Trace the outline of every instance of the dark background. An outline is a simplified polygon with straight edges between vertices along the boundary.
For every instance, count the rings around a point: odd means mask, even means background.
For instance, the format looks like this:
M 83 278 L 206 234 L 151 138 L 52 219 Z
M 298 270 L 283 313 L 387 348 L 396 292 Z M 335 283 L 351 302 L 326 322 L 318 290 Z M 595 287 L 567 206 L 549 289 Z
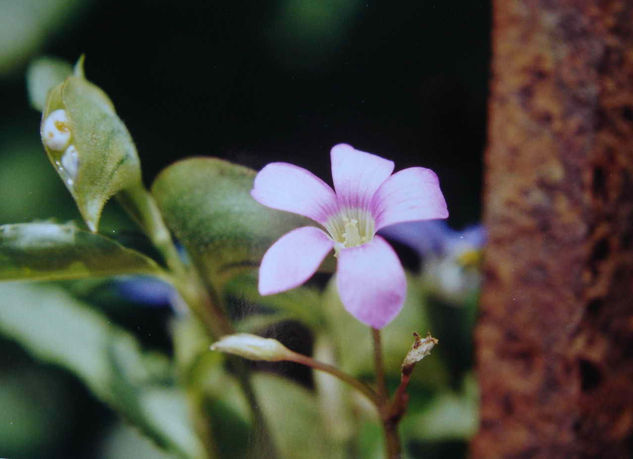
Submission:
M 163 167 L 180 158 L 195 155 L 213 155 L 258 168 L 273 160 L 296 162 L 329 181 L 329 149 L 339 141 L 395 160 L 397 169 L 419 164 L 437 171 L 451 212 L 449 223 L 458 227 L 478 220 L 480 210 L 481 160 L 485 137 L 490 22 L 488 2 L 313 0 L 243 1 L 174 1 L 139 0 L 94 2 L 46 43 L 42 53 L 74 61 L 85 52 L 87 77 L 104 89 L 111 97 L 136 142 L 148 184 Z M 5 82 L 3 118 L 28 117 L 36 135 L 39 115 L 27 107 L 23 78 Z
M 217 156 L 258 169 L 270 161 L 287 161 L 306 167 L 330 183 L 329 149 L 340 141 L 396 161 L 396 169 L 417 165 L 437 171 L 451 214 L 449 224 L 456 228 L 479 221 L 483 149 L 485 145 L 490 19 L 489 1 L 449 2 L 442 0 L 365 1 L 349 0 L 200 1 L 88 1 L 68 21 L 49 31 L 39 53 L 74 61 L 85 52 L 87 77 L 108 92 L 137 145 L 147 186 L 161 169 L 180 158 L 197 155 Z M 0 370 L 6 374 L 34 373 L 26 379 L 47 381 L 45 387 L 23 388 L 34 401 L 49 398 L 51 380 L 60 387 L 58 405 L 65 410 L 64 425 L 38 450 L 24 456 L 92 457 L 93 444 L 114 416 L 93 399 L 75 378 L 56 368 L 35 366 L 17 345 L 1 340 Z M 0 161 L 12 155 L 17 136 L 39 155 L 39 114 L 28 106 L 23 67 L 0 80 L 3 107 L 0 114 Z M 20 184 L 33 192 L 19 194 L 0 219 L 77 218 L 74 207 L 41 150 L 41 161 L 34 167 L 53 182 L 64 203 L 37 192 L 44 179 L 35 178 L 29 183 L 30 168 L 21 172 Z M 146 344 L 163 348 L 168 341 L 165 323 L 170 311 L 136 310 L 132 313 L 112 313 L 128 328 L 137 333 Z M 27 213 L 28 199 L 39 200 L 40 215 Z M 10 185 L 0 183 L 3 197 L 17 192 Z M 3 170 L 0 179 L 21 171 Z M 24 164 L 12 158 L 4 167 Z

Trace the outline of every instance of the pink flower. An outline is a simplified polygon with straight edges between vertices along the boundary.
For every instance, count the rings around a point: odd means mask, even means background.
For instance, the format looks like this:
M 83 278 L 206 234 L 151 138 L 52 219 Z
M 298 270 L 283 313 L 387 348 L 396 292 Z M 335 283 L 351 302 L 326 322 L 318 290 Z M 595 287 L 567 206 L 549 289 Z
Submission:
M 338 260 L 336 282 L 341 300 L 347 311 L 363 323 L 378 329 L 389 323 L 401 310 L 406 294 L 406 281 L 404 271 L 393 249 L 377 232 L 382 228 L 399 222 L 446 218 L 448 213 L 436 174 L 431 170 L 419 167 L 408 168 L 393 174 L 394 163 L 378 156 L 357 150 L 347 144 L 339 144 L 331 149 L 331 164 L 334 189 L 307 170 L 288 163 L 270 163 L 257 174 L 251 194 L 258 202 L 266 206 L 308 217 L 320 224 L 324 229 L 310 226 L 298 228 L 284 235 L 271 246 L 263 257 L 259 272 L 259 292 L 263 295 L 279 293 L 299 286 L 313 275 L 327 254 L 334 248 Z

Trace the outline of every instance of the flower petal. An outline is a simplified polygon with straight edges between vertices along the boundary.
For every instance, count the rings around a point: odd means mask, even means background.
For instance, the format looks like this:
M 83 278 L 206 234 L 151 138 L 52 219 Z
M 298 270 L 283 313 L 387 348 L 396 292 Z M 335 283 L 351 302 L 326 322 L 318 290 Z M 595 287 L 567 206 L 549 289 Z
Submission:
M 337 286 L 341 300 L 346 310 L 360 321 L 378 330 L 394 319 L 401 309 L 406 295 L 406 280 L 404 271 L 396 254 L 389 244 L 381 236 L 375 236 L 373 240 L 361 246 L 340 250 L 338 255 Z
M 270 163 L 257 174 L 251 194 L 259 203 L 272 208 L 305 216 L 323 224 L 327 221 L 328 217 L 336 211 L 336 197 L 330 186 L 310 172 L 300 167 L 287 163 Z
M 340 144 L 333 147 L 331 151 L 331 163 L 333 182 L 339 204 L 348 207 L 368 208 L 374 194 L 379 187 L 393 172 L 394 163 L 376 155 L 360 151 L 347 144 Z
M 258 286 L 260 295 L 270 295 L 291 289 L 300 285 L 312 276 L 328 253 L 333 247 L 333 241 L 321 230 L 315 227 L 301 227 L 284 235 L 273 244 L 264 255 L 259 271 L 259 282 Z
M 445 200 L 439 186 L 439 181 L 436 174 L 429 169 L 418 167 L 413 167 L 398 172 L 387 179 L 376 192 L 371 207 L 376 223 L 377 230 L 386 226 L 401 222 L 445 218 L 449 217 Z

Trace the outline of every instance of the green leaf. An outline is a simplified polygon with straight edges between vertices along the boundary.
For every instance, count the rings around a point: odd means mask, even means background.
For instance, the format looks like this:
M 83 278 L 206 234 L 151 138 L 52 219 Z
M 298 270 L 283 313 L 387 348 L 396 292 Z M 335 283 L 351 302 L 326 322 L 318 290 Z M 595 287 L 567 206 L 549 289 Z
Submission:
M 18 71 L 42 47 L 50 45 L 55 39 L 56 35 L 67 34 L 68 30 L 67 23 L 71 23 L 78 19 L 79 15 L 90 7 L 92 0 L 4 0 L 0 2 L 2 13 L 0 17 L 0 62 L 0 76 L 9 75 Z
M 73 412 L 67 408 L 73 403 L 74 395 L 57 373 L 41 366 L 29 365 L 8 365 L 3 361 L 3 370 L 0 376 L 0 419 L 0 443 L 3 457 L 36 457 L 44 451 L 52 451 L 61 444 L 68 435 L 72 424 Z M 8 360 L 13 361 L 12 355 Z
M 476 432 L 479 424 L 478 415 L 478 404 L 477 387 L 474 376 L 470 375 L 463 380 L 463 387 L 460 393 L 445 391 L 438 393 L 423 410 L 416 410 L 409 413 L 403 420 L 401 428 L 404 436 L 412 439 L 433 441 L 466 440 L 472 437 Z
M 142 436 L 134 429 L 122 423 L 118 423 L 109 430 L 103 443 L 101 444 L 99 458 L 102 459 L 118 459 L 123 458 L 146 459 L 175 459 L 176 456 L 168 454 L 164 451 L 159 449 L 152 443 Z
M 336 448 L 327 434 L 319 408 L 318 401 L 314 393 L 289 380 L 277 376 L 266 374 L 256 374 L 253 379 L 256 392 L 263 411 L 282 456 L 295 459 L 338 458 L 344 457 L 344 452 Z
M 45 280 L 68 279 L 125 274 L 144 274 L 165 277 L 164 271 L 152 260 L 138 252 L 124 247 L 112 240 L 100 235 L 81 230 L 69 224 L 63 225 L 48 223 L 26 223 L 0 226 L 0 280 Z
M 72 74 L 72 66 L 68 63 L 60 59 L 46 57 L 42 57 L 35 60 L 30 64 L 27 73 L 27 88 L 30 102 L 33 107 L 39 111 L 44 110 L 48 93 L 53 88 L 63 82 L 66 78 Z
M 216 158 L 192 158 L 175 163 L 163 171 L 157 178 L 152 187 L 152 192 L 169 228 L 185 247 L 193 260 L 202 273 L 207 284 L 218 290 L 233 276 L 249 268 L 258 266 L 264 253 L 276 239 L 292 229 L 310 224 L 308 220 L 295 215 L 269 209 L 256 202 L 250 195 L 256 171 Z
M 109 404 L 160 446 L 187 457 L 197 457 L 201 455 L 202 448 L 189 423 L 184 394 L 170 384 L 171 374 L 167 359 L 157 354 L 143 354 L 133 336 L 111 324 L 107 319 L 76 300 L 60 288 L 17 283 L 0 284 L 0 332 L 19 343 L 36 358 L 61 366 L 72 372 L 89 387 L 98 398 Z
M 102 209 L 109 198 L 120 191 L 141 185 L 141 176 L 140 165 L 135 146 L 127 129 L 116 113 L 113 104 L 105 93 L 99 88 L 82 77 L 83 72 L 80 60 L 74 74 L 49 91 L 43 114 L 41 133 L 43 142 L 47 155 L 75 200 L 82 216 L 88 226 L 93 232 L 97 230 Z M 70 140 L 53 142 L 53 133 L 70 133 Z M 56 115 L 64 117 L 63 121 L 52 122 Z

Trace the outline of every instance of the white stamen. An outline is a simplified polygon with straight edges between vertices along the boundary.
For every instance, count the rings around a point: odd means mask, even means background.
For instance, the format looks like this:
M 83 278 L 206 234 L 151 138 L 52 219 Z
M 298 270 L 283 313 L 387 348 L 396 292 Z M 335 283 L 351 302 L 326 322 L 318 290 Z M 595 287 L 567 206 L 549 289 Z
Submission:
M 41 134 L 43 143 L 51 150 L 56 151 L 62 151 L 66 149 L 70 142 L 71 134 L 69 122 L 65 110 L 59 109 L 52 112 L 43 122 Z
M 361 244 L 361 237 L 359 232 L 358 223 L 357 219 L 346 219 L 344 222 L 344 227 L 345 229 L 343 233 L 344 243 L 345 247 L 351 247 L 356 246 Z
M 351 208 L 342 210 L 336 215 L 330 218 L 326 224 L 326 228 L 335 242 L 335 248 L 336 254 L 342 248 L 347 248 L 359 246 L 373 240 L 375 224 L 373 217 L 369 212 L 362 209 Z

